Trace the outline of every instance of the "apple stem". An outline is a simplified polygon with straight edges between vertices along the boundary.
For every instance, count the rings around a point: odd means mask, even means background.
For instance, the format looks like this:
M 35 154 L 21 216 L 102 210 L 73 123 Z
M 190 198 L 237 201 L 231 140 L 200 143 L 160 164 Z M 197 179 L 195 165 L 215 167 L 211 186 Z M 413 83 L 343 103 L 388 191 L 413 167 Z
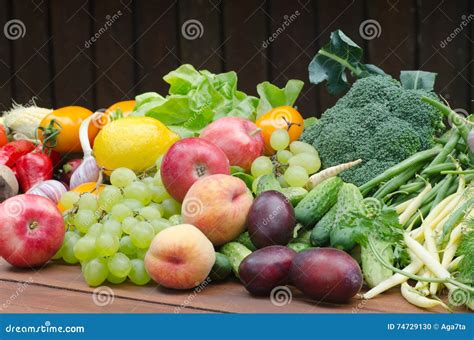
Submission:
M 37 221 L 34 221 L 30 223 L 28 227 L 29 227 L 30 230 L 33 230 L 37 228 L 39 224 L 38 223 Z
M 260 128 L 258 128 L 256 129 L 250 133 L 248 134 L 251 136 L 253 136 L 262 131 L 262 129 Z

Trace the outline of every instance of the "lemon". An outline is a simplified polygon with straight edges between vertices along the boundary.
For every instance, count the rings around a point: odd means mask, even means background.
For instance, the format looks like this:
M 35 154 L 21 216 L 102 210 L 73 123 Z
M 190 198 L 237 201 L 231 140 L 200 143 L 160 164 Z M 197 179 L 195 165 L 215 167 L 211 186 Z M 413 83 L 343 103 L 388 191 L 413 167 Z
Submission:
M 113 121 L 106 125 L 98 134 L 95 139 L 93 149 L 96 160 L 99 166 L 104 168 L 108 174 L 113 170 L 120 167 L 126 167 L 138 173 L 142 172 L 154 166 L 157 159 L 167 151 L 172 144 L 179 140 L 179 136 L 170 130 L 162 123 L 154 118 L 146 117 L 136 117 L 132 116 Z

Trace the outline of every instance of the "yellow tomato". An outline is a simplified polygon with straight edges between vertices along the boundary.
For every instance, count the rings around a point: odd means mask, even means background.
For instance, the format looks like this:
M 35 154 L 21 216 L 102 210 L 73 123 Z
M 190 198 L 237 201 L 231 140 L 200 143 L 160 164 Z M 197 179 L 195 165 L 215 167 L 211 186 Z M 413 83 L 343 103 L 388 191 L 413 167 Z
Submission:
M 292 107 L 288 106 L 280 106 L 282 107 L 277 107 L 267 112 L 256 120 L 256 125 L 261 129 L 265 144 L 265 152 L 267 155 L 271 155 L 275 152 L 270 144 L 270 138 L 273 132 L 278 129 L 286 129 L 290 137 L 290 142 L 298 139 L 302 134 L 304 127 L 304 119 L 298 111 Z
M 108 114 L 112 113 L 120 109 L 124 116 L 128 116 L 129 113 L 132 112 L 135 106 L 135 100 L 129 100 L 125 101 L 122 101 L 115 103 L 108 108 L 105 112 Z

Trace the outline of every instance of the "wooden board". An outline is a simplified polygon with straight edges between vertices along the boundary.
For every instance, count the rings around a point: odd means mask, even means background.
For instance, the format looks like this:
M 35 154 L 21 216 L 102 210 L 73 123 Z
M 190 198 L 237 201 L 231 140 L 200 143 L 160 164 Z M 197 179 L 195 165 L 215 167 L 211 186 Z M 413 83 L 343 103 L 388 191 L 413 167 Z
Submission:
M 84 283 L 79 266 L 70 266 L 62 264 L 51 264 L 38 271 L 14 269 L 2 260 L 0 264 L 0 302 L 0 311 L 7 313 L 57 313 L 62 312 L 97 313 L 101 312 L 122 313 L 379 313 L 383 312 L 402 313 L 418 313 L 426 311 L 409 304 L 400 296 L 399 289 L 395 289 L 372 300 L 365 301 L 354 299 L 348 304 L 343 305 L 329 304 L 318 304 L 303 297 L 301 293 L 294 289 L 290 290 L 292 297 L 290 302 L 279 306 L 267 297 L 251 297 L 241 284 L 233 280 L 222 283 L 210 283 L 199 290 L 175 291 L 158 287 L 154 282 L 142 287 L 126 283 L 107 287 L 91 288 Z M 436 309 L 431 312 L 445 312 L 441 309 Z

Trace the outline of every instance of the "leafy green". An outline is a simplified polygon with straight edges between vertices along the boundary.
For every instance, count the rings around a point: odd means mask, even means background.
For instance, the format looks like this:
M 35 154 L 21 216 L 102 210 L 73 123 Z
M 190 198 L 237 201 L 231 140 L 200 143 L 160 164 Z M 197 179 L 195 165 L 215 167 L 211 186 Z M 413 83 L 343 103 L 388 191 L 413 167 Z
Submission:
M 436 78 L 437 74 L 435 73 L 418 70 L 416 71 L 401 71 L 400 76 L 400 81 L 402 85 L 405 89 L 413 89 L 415 90 L 420 89 L 429 91 L 433 91 Z
M 164 76 L 164 80 L 170 85 L 168 95 L 164 97 L 152 92 L 142 94 L 136 97 L 136 106 L 133 115 L 154 117 L 184 137 L 196 134 L 212 121 L 225 116 L 236 116 L 254 120 L 258 101 L 256 97 L 248 96 L 244 93 L 237 90 L 237 76 L 235 72 L 215 74 L 205 70 L 199 71 L 190 65 L 185 64 Z
M 264 114 L 270 110 L 275 107 L 282 106 L 293 106 L 304 85 L 304 82 L 297 80 L 289 80 L 283 90 L 274 85 L 266 81 L 257 85 L 257 92 L 260 96 L 260 100 L 257 109 L 257 118 Z
M 374 74 L 386 74 L 380 69 L 373 65 L 360 63 L 363 55 L 363 50 L 340 30 L 331 33 L 330 42 L 321 48 L 311 62 L 309 66 L 309 78 L 311 83 L 318 84 L 326 80 L 329 93 L 336 94 L 346 92 L 350 86 L 348 79 L 347 70 L 356 78 L 362 78 Z
M 466 225 L 466 229 L 462 236 L 461 241 L 457 250 L 457 256 L 464 256 L 459 264 L 459 268 L 458 275 L 459 279 L 466 283 L 470 284 L 474 284 L 474 217 L 467 217 L 463 223 Z

